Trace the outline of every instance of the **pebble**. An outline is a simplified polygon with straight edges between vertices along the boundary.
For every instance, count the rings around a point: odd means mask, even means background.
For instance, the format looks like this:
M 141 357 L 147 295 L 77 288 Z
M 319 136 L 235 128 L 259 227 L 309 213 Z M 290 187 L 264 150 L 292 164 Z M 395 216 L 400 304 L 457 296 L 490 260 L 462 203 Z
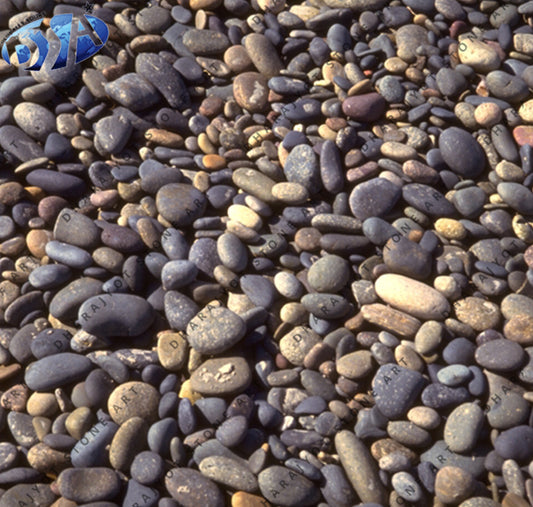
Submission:
M 309 506 L 316 505 L 319 499 L 319 490 L 312 482 L 299 473 L 282 466 L 272 466 L 259 473 L 258 478 L 258 485 L 263 496 L 269 501 L 277 505 L 289 507 L 296 504 L 304 506 Z
M 485 154 L 482 148 L 475 140 L 470 133 L 465 130 L 455 127 L 450 127 L 441 133 L 439 137 L 439 148 L 443 159 L 450 168 L 458 174 L 466 178 L 475 178 L 484 170 L 486 161 Z M 463 153 L 464 157 L 458 158 L 454 155 L 459 152 Z
M 220 307 L 209 307 L 203 310 L 191 319 L 187 326 L 187 337 L 190 344 L 194 349 L 203 354 L 219 354 L 231 348 L 243 338 L 246 332 L 246 327 L 244 321 L 236 314 L 226 308 Z
M 165 473 L 165 485 L 172 498 L 184 506 L 191 507 L 195 505 L 203 504 L 215 507 L 222 507 L 225 505 L 223 496 L 219 488 L 209 479 L 196 470 L 184 468 L 174 468 Z
M 119 477 L 114 470 L 107 468 L 99 467 L 97 468 L 71 468 L 63 471 L 59 476 L 57 482 L 57 487 L 61 495 L 68 500 L 80 503 L 87 503 L 108 500 L 110 500 L 118 494 L 120 487 Z
M 450 306 L 447 300 L 436 290 L 422 283 L 401 275 L 391 273 L 382 275 L 375 283 L 375 288 L 377 295 L 387 303 L 394 307 L 415 317 L 426 320 L 441 320 L 447 317 L 450 313 Z

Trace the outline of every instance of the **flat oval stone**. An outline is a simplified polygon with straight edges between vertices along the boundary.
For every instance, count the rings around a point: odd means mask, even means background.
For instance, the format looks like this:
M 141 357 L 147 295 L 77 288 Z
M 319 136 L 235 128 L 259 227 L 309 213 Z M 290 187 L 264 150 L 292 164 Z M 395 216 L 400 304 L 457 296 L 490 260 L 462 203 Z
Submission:
M 268 95 L 269 93 L 267 77 L 257 72 L 245 72 L 236 76 L 233 83 L 233 92 L 236 102 L 243 108 L 252 113 L 259 113 L 264 111 L 268 104 Z
M 361 183 L 354 188 L 349 197 L 349 204 L 353 215 L 360 220 L 364 220 L 371 217 L 386 215 L 395 205 L 401 195 L 401 188 L 387 180 L 383 178 L 374 178 L 374 179 Z
M 46 391 L 55 389 L 64 385 L 84 379 L 91 370 L 93 366 L 92 362 L 87 357 L 69 352 L 65 352 L 45 357 L 29 365 L 25 373 L 25 381 L 29 388 L 35 391 Z
M 449 127 L 440 134 L 439 139 L 439 147 L 442 157 L 448 166 L 456 173 L 466 178 L 474 178 L 478 176 L 483 172 L 486 162 L 486 157 L 482 147 L 473 137 L 468 131 L 455 127 Z M 460 158 L 456 155 L 460 153 Z
M 120 489 L 120 482 L 119 477 L 115 471 L 109 468 L 97 467 L 99 468 L 70 468 L 62 472 L 57 479 L 57 487 L 61 495 L 65 498 L 82 504 L 87 503 L 113 499 L 118 493 Z
M 316 193 L 321 189 L 322 185 L 318 160 L 317 156 L 311 146 L 304 143 L 293 148 L 285 161 L 284 172 L 288 181 L 301 184 L 308 190 L 311 195 Z
M 78 312 L 78 319 L 83 330 L 97 336 L 136 336 L 141 334 L 149 328 L 155 317 L 155 312 L 152 306 L 143 298 L 134 295 L 114 293 L 94 296 L 81 305 Z
M 313 264 L 309 269 L 307 277 L 309 285 L 318 292 L 337 292 L 345 286 L 348 280 L 350 271 L 348 262 L 340 256 L 334 255 L 325 255 Z
M 303 295 L 300 301 L 307 311 L 319 318 L 328 319 L 337 319 L 343 317 L 350 312 L 351 306 L 349 302 L 343 297 L 337 294 L 317 293 Z
M 258 481 L 248 467 L 233 459 L 222 456 L 210 456 L 203 459 L 199 465 L 199 469 L 202 474 L 212 480 L 223 485 L 236 490 L 240 490 L 252 493 L 258 489 Z
M 380 118 L 385 111 L 387 103 L 383 97 L 377 93 L 373 92 L 370 93 L 352 96 L 345 99 L 342 104 L 343 112 L 348 116 L 357 121 L 361 121 L 369 123 L 376 121 Z
M 233 356 L 228 358 L 223 357 L 214 359 L 209 359 L 204 362 L 195 370 L 191 376 L 191 386 L 193 390 L 205 396 L 229 396 L 239 394 L 246 390 L 252 380 L 250 368 L 247 361 L 243 357 Z
M 374 502 L 383 505 L 387 504 L 387 497 L 385 488 L 380 479 L 377 465 L 363 441 L 358 438 L 350 431 L 344 430 L 335 435 L 335 447 L 347 476 L 354 489 L 361 501 L 370 503 Z
M 507 204 L 512 208 L 520 213 L 528 215 L 533 213 L 533 193 L 527 188 L 519 183 L 509 182 L 498 183 L 497 190 L 498 194 L 506 204 Z
M 53 233 L 56 240 L 64 242 L 85 249 L 94 249 L 99 242 L 100 236 L 100 231 L 93 220 L 84 215 L 68 209 L 63 209 L 59 214 L 56 220 Z
M 191 185 L 180 183 L 172 183 L 162 187 L 157 193 L 156 198 L 156 203 L 157 209 L 162 216 L 176 227 L 182 227 L 191 225 L 196 219 L 202 216 L 205 211 L 207 203 L 205 195 Z
M 117 79 L 111 82 L 105 84 L 104 88 L 106 93 L 113 99 L 123 106 L 132 111 L 141 111 L 156 105 L 160 101 L 160 96 L 154 86 L 140 75 L 135 73 L 128 73 L 121 76 Z
M 426 383 L 424 377 L 418 372 L 399 366 L 390 364 L 387 364 L 379 368 L 373 380 L 373 393 L 376 401 L 376 405 L 383 414 L 390 419 L 399 419 L 411 408 Z
M 203 354 L 210 355 L 219 354 L 231 348 L 243 338 L 246 332 L 246 326 L 243 320 L 236 314 L 227 308 L 221 307 L 213 307 L 209 305 L 194 317 L 187 326 L 187 338 L 190 344 L 194 349 Z
M 114 422 L 120 425 L 132 417 L 138 417 L 148 422 L 154 422 L 157 418 L 157 409 L 160 398 L 158 391 L 151 385 L 143 382 L 132 381 L 123 384 L 114 389 L 110 395 L 107 404 L 108 411 Z
M 271 78 L 278 75 L 284 66 L 279 57 L 277 50 L 268 37 L 261 33 L 251 33 L 244 38 L 244 46 L 251 60 L 259 72 L 268 78 Z
M 522 425 L 502 432 L 495 440 L 494 447 L 499 456 L 506 460 L 511 458 L 520 464 L 524 464 L 531 460 L 533 453 L 533 427 Z
M 52 259 L 75 269 L 84 269 L 90 266 L 93 262 L 91 255 L 83 249 L 69 244 L 57 241 L 50 241 L 46 243 L 45 250 L 46 254 Z
M 186 328 L 191 319 L 198 313 L 199 309 L 195 302 L 191 299 L 177 291 L 167 291 L 164 297 L 164 308 L 165 316 L 168 321 L 171 328 L 178 331 L 185 331 Z
M 88 299 L 102 292 L 102 282 L 98 280 L 88 277 L 85 277 L 75 280 L 55 294 L 52 300 L 49 308 L 51 315 L 60 320 L 66 322 L 76 319 L 79 306 Z
M 259 487 L 263 496 L 271 502 L 277 505 L 289 507 L 296 505 L 307 506 L 317 505 L 319 501 L 320 495 L 318 488 L 308 479 L 302 475 L 289 469 L 281 466 L 272 466 L 259 473 L 258 478 Z
M 484 414 L 482 409 L 475 403 L 465 403 L 455 408 L 448 417 L 444 429 L 444 440 L 453 452 L 460 453 L 467 453 L 473 449 L 480 435 L 484 420 Z
M 451 202 L 446 199 L 445 196 L 430 186 L 419 183 L 406 184 L 402 189 L 402 196 L 411 206 L 428 215 L 438 217 L 451 216 L 455 214 L 455 209 Z
M 418 318 L 426 320 L 443 320 L 450 315 L 450 305 L 444 296 L 439 292 L 428 285 L 423 283 L 398 274 L 384 274 L 377 279 L 375 283 L 375 290 L 379 297 L 392 306 Z
M 195 470 L 187 468 L 174 468 L 165 473 L 165 486 L 172 497 L 184 507 L 195 507 L 202 505 L 213 507 L 225 507 L 224 497 L 221 491 L 211 480 Z
M 512 372 L 520 367 L 525 359 L 525 354 L 524 350 L 518 343 L 505 339 L 498 339 L 489 341 L 481 345 L 476 349 L 475 356 L 476 362 L 481 366 L 495 372 L 502 373 Z
M 230 42 L 226 35 L 217 31 L 202 29 L 188 29 L 183 36 L 183 43 L 193 54 L 200 56 L 207 56 L 221 54 L 230 46 Z
M 37 289 L 46 290 L 63 285 L 71 277 L 72 273 L 68 267 L 61 264 L 52 264 L 41 266 L 31 272 L 28 279 L 32 286 Z

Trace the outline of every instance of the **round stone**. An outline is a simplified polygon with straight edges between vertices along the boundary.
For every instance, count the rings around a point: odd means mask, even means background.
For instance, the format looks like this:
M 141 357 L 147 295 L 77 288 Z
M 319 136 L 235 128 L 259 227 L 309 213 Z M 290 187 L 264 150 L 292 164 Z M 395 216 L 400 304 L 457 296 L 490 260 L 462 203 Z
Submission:
M 148 422 L 154 422 L 157 418 L 157 412 L 160 396 L 158 392 L 152 385 L 143 382 L 133 381 L 122 384 L 114 389 L 110 395 L 107 404 L 109 414 L 117 424 L 121 424 L 133 417 L 138 417 Z
M 307 281 L 312 288 L 319 292 L 332 293 L 340 291 L 348 282 L 350 272 L 348 262 L 344 259 L 336 255 L 325 255 L 313 264 L 309 269 L 307 277 Z
M 243 338 L 246 332 L 246 326 L 243 320 L 236 314 L 227 308 L 221 307 L 215 307 L 208 305 L 190 321 L 187 327 L 187 338 L 191 346 L 197 351 L 203 354 L 210 355 L 219 354 L 231 348 Z
M 260 73 L 252 72 L 244 72 L 235 77 L 233 84 L 233 91 L 236 102 L 243 108 L 253 113 L 263 112 L 268 104 L 268 95 L 269 91 L 267 78 Z
M 157 193 L 156 198 L 156 204 L 158 212 L 175 227 L 182 227 L 191 225 L 194 220 L 201 217 L 204 213 L 207 205 L 207 201 L 203 193 L 198 190 L 191 185 L 180 183 L 171 183 L 162 187 Z
M 104 294 L 90 298 L 81 305 L 78 312 L 78 319 L 83 330 L 97 336 L 136 336 L 141 334 L 149 328 L 155 317 L 154 308 L 143 298 L 131 294 Z

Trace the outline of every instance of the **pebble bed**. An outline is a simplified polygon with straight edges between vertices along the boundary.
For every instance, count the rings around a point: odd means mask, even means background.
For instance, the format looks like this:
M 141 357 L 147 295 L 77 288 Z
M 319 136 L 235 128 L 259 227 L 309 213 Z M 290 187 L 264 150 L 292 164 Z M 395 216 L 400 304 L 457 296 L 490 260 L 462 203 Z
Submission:
M 0 0 L 0 38 L 27 21 L 67 13 L 95 15 L 110 27 L 109 41 L 94 57 L 75 65 L 72 52 L 66 68 L 30 71 L 0 62 L 0 507 L 126 507 L 395 506 L 529 507 L 533 498 L 533 1 L 453 0 L 169 0 L 54 3 L 50 0 Z

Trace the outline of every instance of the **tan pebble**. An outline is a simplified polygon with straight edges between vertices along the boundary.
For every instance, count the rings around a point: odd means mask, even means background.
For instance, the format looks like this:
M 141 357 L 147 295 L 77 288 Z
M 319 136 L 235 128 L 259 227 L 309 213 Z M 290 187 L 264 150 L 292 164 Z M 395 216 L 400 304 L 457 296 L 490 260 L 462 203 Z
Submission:
M 198 145 L 202 152 L 206 154 L 216 154 L 217 150 L 205 132 L 203 132 L 198 135 L 197 141 L 198 139 Z
M 91 428 L 95 421 L 95 417 L 89 407 L 79 407 L 69 414 L 65 421 L 65 427 L 70 435 L 74 438 L 79 440 Z
M 504 181 L 509 182 L 516 182 L 521 183 L 524 179 L 526 175 L 518 165 L 506 160 L 502 160 L 496 165 L 495 170 L 496 174 Z
M 121 198 L 127 202 L 138 202 L 144 193 L 141 186 L 141 180 L 139 179 L 130 183 L 120 182 L 117 185 L 118 194 L 119 194 Z
M 435 429 L 439 426 L 441 422 L 441 418 L 438 412 L 434 409 L 430 407 L 420 406 L 416 406 L 409 410 L 407 414 L 407 419 L 420 427 L 427 430 L 431 430 Z
M 449 276 L 437 276 L 434 281 L 434 288 L 443 294 L 447 299 L 452 300 L 458 299 L 461 295 L 461 289 L 457 282 L 453 277 Z
M 344 68 L 342 64 L 334 60 L 330 60 L 322 65 L 322 72 L 323 80 L 329 84 L 333 83 L 334 77 L 346 77 L 345 75 Z
M 203 171 L 198 171 L 195 175 L 193 181 L 193 186 L 197 189 L 202 192 L 206 192 L 209 189 L 210 185 L 209 175 L 207 172 Z
M 469 498 L 474 489 L 474 480 L 471 474 L 465 470 L 461 468 L 453 466 L 445 466 L 437 472 L 435 483 L 435 494 L 439 500 L 447 504 L 457 504 Z
M 224 0 L 190 0 L 189 5 L 191 9 L 196 11 L 202 9 L 208 10 L 212 10 L 217 8 L 221 6 Z
M 180 371 L 186 363 L 188 349 L 188 345 L 182 334 L 170 331 L 164 331 L 158 334 L 157 349 L 158 357 L 162 366 L 169 371 Z
M 411 159 L 415 159 L 417 157 L 417 153 L 415 149 L 410 146 L 401 143 L 395 142 L 386 142 L 381 145 L 380 151 L 384 156 L 400 162 L 404 162 Z
M 231 500 L 231 507 L 270 507 L 271 504 L 262 497 L 241 491 L 238 491 L 232 495 Z
M 71 139 L 71 144 L 74 149 L 79 150 L 89 150 L 93 149 L 94 145 L 92 140 L 87 138 L 83 136 L 77 136 Z
M 348 90 L 347 95 L 350 96 L 360 95 L 374 91 L 372 83 L 369 79 L 363 79 L 355 84 Z
M 412 370 L 416 371 L 423 372 L 425 364 L 421 357 L 417 353 L 412 346 L 401 344 L 395 348 L 394 353 L 395 358 L 397 363 L 406 368 Z
M 390 72 L 394 74 L 401 74 L 405 72 L 408 67 L 408 64 L 398 57 L 392 57 L 387 59 L 384 63 L 384 67 Z
M 524 241 L 529 244 L 533 243 L 533 223 L 525 220 L 523 216 L 519 215 L 514 215 L 512 221 L 512 226 L 513 230 L 518 238 Z
M 246 206 L 237 204 L 233 204 L 227 209 L 228 216 L 231 220 L 235 220 L 245 226 L 252 229 L 259 231 L 262 226 L 262 221 L 258 214 Z
M 204 166 L 207 171 L 216 171 L 225 168 L 227 163 L 225 158 L 223 156 L 215 154 L 207 154 L 202 158 L 202 162 Z
M 51 231 L 43 230 L 34 230 L 29 231 L 26 237 L 26 244 L 28 248 L 32 255 L 40 259 L 46 255 L 45 248 L 47 243 L 53 240 L 53 234 Z
M 183 145 L 183 138 L 178 134 L 163 129 L 151 128 L 145 132 L 145 138 L 149 141 L 155 144 L 164 146 L 170 148 L 181 148 Z
M 225 51 L 223 59 L 225 64 L 234 72 L 237 74 L 247 71 L 251 70 L 253 68 L 253 63 L 243 45 L 235 45 L 230 47 Z
M 457 117 L 462 123 L 466 127 L 473 130 L 477 128 L 477 123 L 475 117 L 475 108 L 473 105 L 463 102 L 457 103 L 454 108 L 454 112 Z
M 298 183 L 284 182 L 276 183 L 272 188 L 272 195 L 276 198 L 285 203 L 291 205 L 297 205 L 302 204 L 308 200 L 309 194 L 306 188 L 302 185 Z
M 488 103 L 483 103 L 476 107 L 474 113 L 474 117 L 478 124 L 485 127 L 491 127 L 497 124 L 501 121 L 503 115 L 500 107 L 496 103 L 490 102 L 486 102 Z
M 337 134 L 337 133 L 326 125 L 324 124 L 323 124 L 319 126 L 318 132 L 320 137 L 327 140 L 335 141 Z
M 118 201 L 119 196 L 117 189 L 110 189 L 96 192 L 90 195 L 90 203 L 97 207 L 106 208 L 113 207 Z
M 55 395 L 51 393 L 42 393 L 34 392 L 29 398 L 27 402 L 26 409 L 29 415 L 34 416 L 39 416 L 52 418 L 57 412 L 59 408 Z
M 446 239 L 454 239 L 459 240 L 463 239 L 467 236 L 467 232 L 462 223 L 457 220 L 446 218 L 439 218 L 435 223 L 435 228 L 438 233 L 443 235 Z

